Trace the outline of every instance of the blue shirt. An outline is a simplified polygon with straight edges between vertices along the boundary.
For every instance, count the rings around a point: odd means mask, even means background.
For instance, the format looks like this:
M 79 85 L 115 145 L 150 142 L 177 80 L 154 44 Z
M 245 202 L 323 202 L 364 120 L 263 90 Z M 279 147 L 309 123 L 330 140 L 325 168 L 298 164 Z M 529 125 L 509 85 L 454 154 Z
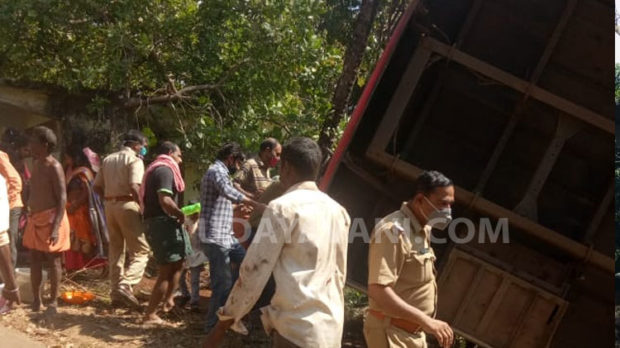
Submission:
M 233 212 L 232 203 L 239 204 L 244 197 L 242 193 L 235 189 L 232 184 L 227 167 L 222 161 L 217 160 L 214 164 L 210 166 L 201 181 L 201 210 L 199 224 L 199 235 L 201 243 L 212 243 L 227 248 L 231 248 L 233 244 L 238 243 L 236 239 L 232 234 Z

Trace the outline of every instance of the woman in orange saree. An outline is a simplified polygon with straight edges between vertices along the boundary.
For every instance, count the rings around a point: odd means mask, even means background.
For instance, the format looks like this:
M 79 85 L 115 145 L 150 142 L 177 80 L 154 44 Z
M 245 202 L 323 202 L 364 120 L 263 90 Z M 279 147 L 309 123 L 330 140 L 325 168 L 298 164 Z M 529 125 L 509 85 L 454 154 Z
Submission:
M 103 217 L 103 212 L 96 196 L 92 189 L 94 175 L 88 159 L 81 148 L 76 148 L 67 150 L 64 160 L 67 170 L 67 211 L 71 232 L 71 249 L 65 252 L 65 270 L 74 271 L 86 268 L 105 266 L 105 256 L 103 245 L 107 239 Z

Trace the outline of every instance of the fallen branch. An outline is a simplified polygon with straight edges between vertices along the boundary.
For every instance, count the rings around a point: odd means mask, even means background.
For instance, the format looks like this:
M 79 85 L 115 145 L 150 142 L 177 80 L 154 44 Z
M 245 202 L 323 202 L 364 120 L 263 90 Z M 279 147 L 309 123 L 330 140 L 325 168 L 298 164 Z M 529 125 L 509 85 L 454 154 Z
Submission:
M 148 97 L 148 96 L 135 97 L 128 100 L 122 105 L 126 108 L 131 108 L 139 106 L 143 104 L 163 104 L 192 98 L 189 94 L 197 91 L 210 90 L 216 89 L 222 85 L 220 84 L 206 84 L 200 85 L 190 86 L 183 88 L 175 93 L 171 93 L 164 95 Z
M 124 108 L 131 108 L 143 105 L 144 104 L 148 105 L 153 104 L 164 104 L 177 101 L 187 100 L 192 98 L 189 94 L 199 91 L 212 90 L 216 90 L 223 96 L 219 88 L 223 86 L 232 73 L 244 64 L 250 60 L 245 58 L 230 68 L 218 82 L 214 84 L 207 84 L 187 86 L 177 91 L 171 75 L 166 76 L 168 87 L 164 90 L 168 93 L 164 95 L 148 96 L 139 96 L 128 99 L 123 105 Z

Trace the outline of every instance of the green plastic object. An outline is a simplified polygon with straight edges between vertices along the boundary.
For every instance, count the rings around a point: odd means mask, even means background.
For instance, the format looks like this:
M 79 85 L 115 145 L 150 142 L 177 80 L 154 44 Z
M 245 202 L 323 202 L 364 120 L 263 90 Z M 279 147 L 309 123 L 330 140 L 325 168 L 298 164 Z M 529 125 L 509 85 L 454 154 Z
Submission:
M 198 213 L 200 213 L 201 207 L 200 203 L 196 203 L 194 204 L 188 205 L 181 208 L 181 211 L 187 216 L 192 215 Z

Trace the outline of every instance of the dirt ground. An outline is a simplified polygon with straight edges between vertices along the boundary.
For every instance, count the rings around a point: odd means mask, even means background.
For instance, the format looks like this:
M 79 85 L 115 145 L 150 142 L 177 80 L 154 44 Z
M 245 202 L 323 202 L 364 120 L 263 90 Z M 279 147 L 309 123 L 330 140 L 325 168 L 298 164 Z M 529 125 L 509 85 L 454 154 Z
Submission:
M 72 280 L 63 280 L 63 289 L 68 290 L 78 290 L 82 287 L 94 292 L 97 296 L 95 300 L 83 305 L 70 305 L 59 302 L 58 314 L 53 318 L 42 313 L 32 313 L 27 303 L 4 316 L 0 316 L 0 325 L 20 331 L 50 347 L 59 348 L 96 347 L 197 347 L 203 335 L 203 325 L 210 292 L 203 281 L 200 306 L 202 313 L 194 313 L 186 309 L 165 316 L 167 325 L 148 328 L 140 325 L 140 313 L 125 309 L 112 309 L 108 295 L 108 281 L 104 279 L 96 279 L 98 275 L 90 271 L 75 276 Z M 362 317 L 364 300 L 358 293 L 354 292 L 346 296 L 354 300 L 348 300 L 343 341 L 343 347 L 365 347 L 362 331 Z M 249 315 L 250 333 L 247 337 L 229 331 L 223 347 L 270 347 L 270 340 L 264 332 L 258 315 Z M 144 306 L 149 297 L 145 292 L 149 291 L 155 279 L 145 277 L 135 290 Z

